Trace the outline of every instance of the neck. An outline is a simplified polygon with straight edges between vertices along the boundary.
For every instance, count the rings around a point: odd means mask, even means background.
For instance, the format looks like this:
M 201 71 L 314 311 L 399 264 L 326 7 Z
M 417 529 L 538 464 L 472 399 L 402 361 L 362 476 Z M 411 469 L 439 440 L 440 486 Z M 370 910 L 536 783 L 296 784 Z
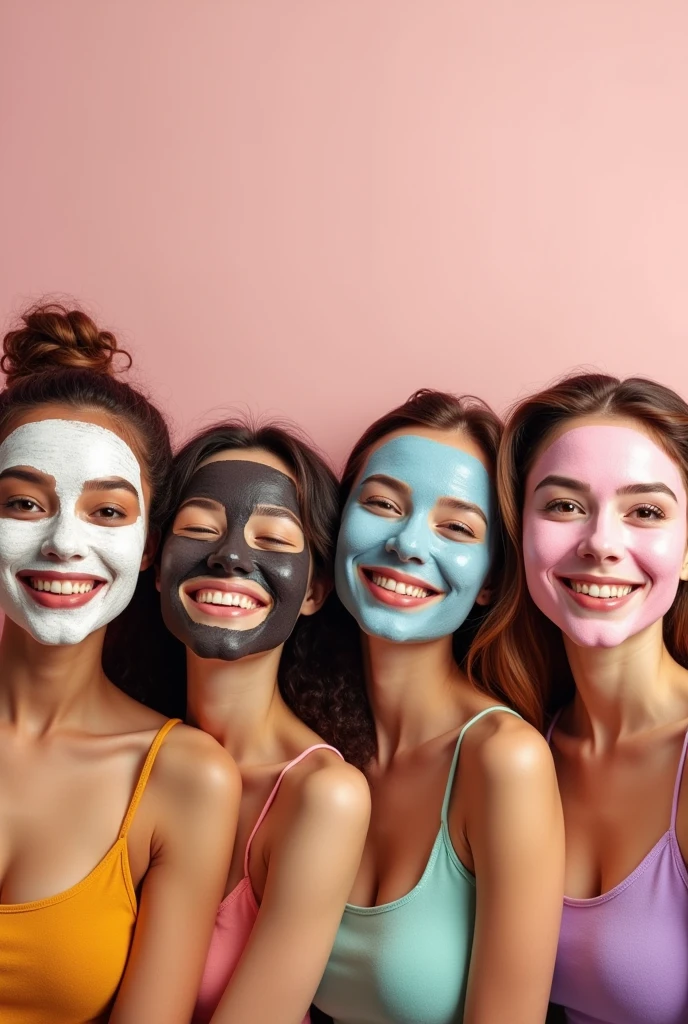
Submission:
M 187 648 L 187 716 L 189 721 L 218 740 L 240 765 L 277 761 L 281 759 L 279 736 L 282 723 L 292 715 L 279 693 L 277 674 L 282 650 L 282 646 L 273 650 L 233 661 L 200 658 Z
M 364 655 L 368 693 L 376 728 L 378 759 L 381 763 L 391 760 L 396 752 L 415 747 L 450 729 L 456 716 L 457 686 L 464 678 L 453 657 L 451 636 L 424 643 L 397 644 L 378 637 L 363 635 Z
M 93 705 L 103 694 L 108 684 L 103 672 L 101 662 L 105 631 L 103 627 L 87 637 L 80 644 L 55 646 L 42 644 L 10 619 L 6 617 L 0 643 L 0 716 L 28 733 L 42 735 L 60 726 L 82 724 Z
M 620 737 L 661 725 L 685 716 L 685 708 L 688 678 L 670 655 L 664 643 L 661 620 L 614 648 L 594 648 L 577 646 L 564 636 L 565 648 L 576 686 L 574 717 L 577 732 L 591 737 L 602 745 L 612 743 Z

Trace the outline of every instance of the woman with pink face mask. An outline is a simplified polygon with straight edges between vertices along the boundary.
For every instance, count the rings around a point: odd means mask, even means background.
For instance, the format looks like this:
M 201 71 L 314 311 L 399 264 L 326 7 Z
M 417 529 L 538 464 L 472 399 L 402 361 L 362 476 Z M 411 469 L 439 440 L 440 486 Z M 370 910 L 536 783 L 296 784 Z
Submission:
M 556 765 L 566 825 L 566 894 L 551 997 L 572 1024 L 681 1024 L 688 1020 L 688 785 L 681 786 L 688 736 L 688 572 L 687 537 L 688 405 L 670 389 L 651 381 L 590 374 L 570 377 L 519 404 L 506 427 L 498 470 L 498 483 L 509 544 L 507 566 L 490 622 L 472 651 L 470 666 L 484 677 L 536 683 L 554 713 L 548 733 Z

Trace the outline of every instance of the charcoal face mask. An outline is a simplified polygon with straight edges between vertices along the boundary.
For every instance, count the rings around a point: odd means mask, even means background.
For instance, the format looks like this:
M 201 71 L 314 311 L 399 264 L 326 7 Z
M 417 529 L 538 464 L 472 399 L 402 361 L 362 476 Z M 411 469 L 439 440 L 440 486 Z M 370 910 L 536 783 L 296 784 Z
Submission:
M 263 464 L 232 459 L 209 463 L 195 473 L 180 501 L 180 507 L 191 499 L 209 499 L 224 507 L 227 528 L 218 536 L 182 536 L 170 532 L 163 546 L 160 578 L 162 613 L 167 628 L 199 657 L 231 661 L 274 649 L 284 643 L 294 628 L 308 589 L 310 558 L 306 543 L 301 551 L 262 550 L 250 545 L 246 538 L 246 527 L 254 513 L 273 517 L 286 508 L 300 522 L 300 512 L 295 485 L 287 475 Z M 232 583 L 252 582 L 262 588 L 272 601 L 266 616 L 255 628 L 232 628 L 232 618 L 218 618 L 218 626 L 194 621 L 185 607 L 179 590 L 183 587 L 188 603 L 192 589 L 188 582 L 199 577 L 204 581 L 198 592 L 210 589 L 214 579 L 226 594 Z

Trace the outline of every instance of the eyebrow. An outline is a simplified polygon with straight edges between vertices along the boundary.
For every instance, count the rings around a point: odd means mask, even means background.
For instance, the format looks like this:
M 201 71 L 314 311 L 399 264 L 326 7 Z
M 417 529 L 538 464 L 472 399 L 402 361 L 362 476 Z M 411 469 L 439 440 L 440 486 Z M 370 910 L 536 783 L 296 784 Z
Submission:
M 451 497 L 446 496 L 438 499 L 437 504 L 446 505 L 458 511 L 471 512 L 477 514 L 484 522 L 487 527 L 489 525 L 486 514 L 479 505 Z
M 123 490 L 132 494 L 138 499 L 139 495 L 137 490 L 134 485 L 124 478 L 118 477 L 95 479 L 85 482 L 83 489 L 86 492 L 106 490 Z
M 383 474 L 372 474 L 364 479 L 361 483 L 361 486 L 370 483 L 380 483 L 406 493 L 410 493 L 410 487 L 404 482 L 396 478 Z
M 13 478 L 22 480 L 26 482 L 45 486 L 47 480 L 47 476 L 37 471 L 15 467 L 11 467 L 0 472 L 0 479 Z
M 303 532 L 303 526 L 298 516 L 290 510 L 283 506 L 264 505 L 260 504 L 254 508 L 253 515 L 257 515 L 270 516 L 278 518 L 286 518 L 290 520 Z
M 189 506 L 195 506 L 213 511 L 224 511 L 224 509 L 220 502 L 199 496 L 200 497 L 192 497 L 184 501 L 179 507 L 177 511 L 178 512 Z
M 665 484 L 661 482 L 651 482 L 626 485 L 616 490 L 617 495 L 635 495 L 651 493 L 662 493 L 671 497 L 674 501 L 678 500 L 674 492 Z M 572 478 L 556 475 L 548 475 L 534 488 L 534 492 L 546 486 L 558 486 L 586 493 L 590 493 L 590 486 Z

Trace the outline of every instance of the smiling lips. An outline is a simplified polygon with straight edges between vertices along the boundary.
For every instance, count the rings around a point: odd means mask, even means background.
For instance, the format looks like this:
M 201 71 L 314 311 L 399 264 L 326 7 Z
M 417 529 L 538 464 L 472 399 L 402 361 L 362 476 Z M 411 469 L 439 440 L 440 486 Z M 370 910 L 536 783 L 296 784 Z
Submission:
M 239 581 L 231 579 L 204 579 L 191 581 L 182 588 L 182 593 L 196 605 L 202 613 L 213 616 L 235 618 L 246 616 L 266 608 L 271 602 L 267 594 L 258 586 L 248 581 Z
M 362 579 L 370 592 L 379 602 L 399 608 L 415 608 L 423 605 L 434 599 L 444 597 L 443 593 L 428 586 L 425 582 L 409 575 L 403 574 L 387 568 L 369 567 L 361 567 L 359 571 Z
M 599 611 L 613 611 L 625 605 L 636 591 L 642 588 L 644 584 L 617 580 L 608 580 L 602 577 L 587 577 L 583 578 L 557 577 L 558 581 L 564 588 L 569 596 L 577 605 L 588 610 Z
M 34 572 L 27 570 L 18 574 L 18 579 L 37 604 L 54 610 L 79 608 L 88 603 L 102 587 L 106 583 L 104 579 L 90 575 L 52 572 Z

